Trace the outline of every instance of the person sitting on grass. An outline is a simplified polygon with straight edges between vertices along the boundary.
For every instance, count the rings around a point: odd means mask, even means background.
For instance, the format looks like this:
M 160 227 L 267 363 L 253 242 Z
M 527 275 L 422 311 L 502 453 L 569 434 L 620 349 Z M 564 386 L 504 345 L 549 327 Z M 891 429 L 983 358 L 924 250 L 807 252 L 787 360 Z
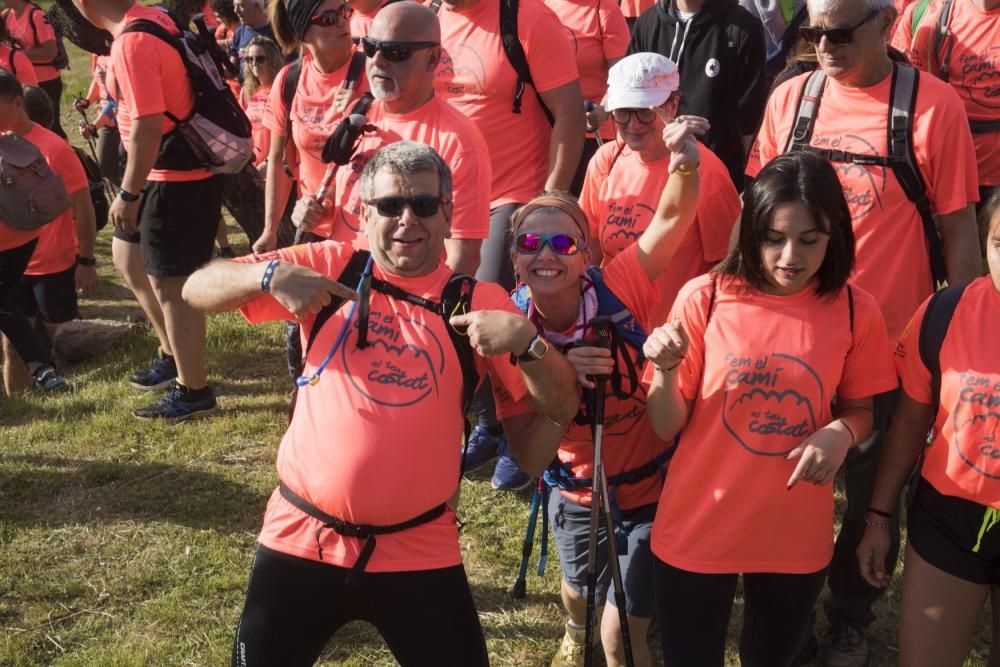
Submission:
M 233 647 L 232 665 L 308 665 L 316 661 L 329 638 L 345 623 L 362 618 L 376 627 L 401 665 L 488 665 L 485 641 L 462 563 L 454 512 L 446 505 L 460 479 L 460 456 L 454 445 L 463 430 L 463 396 L 471 396 L 469 363 L 517 400 L 527 395 L 538 413 L 509 419 L 505 426 L 532 446 L 534 435 L 571 419 L 578 406 L 574 369 L 561 354 L 545 354 L 547 347 L 497 284 L 460 282 L 468 289 L 454 307 L 442 307 L 453 273 L 442 260 L 451 219 L 451 172 L 438 154 L 424 144 L 402 141 L 379 150 L 362 171 L 362 217 L 371 255 L 357 255 L 351 244 L 332 241 L 305 244 L 239 260 L 217 260 L 195 272 L 185 285 L 184 296 L 197 309 L 217 311 L 238 308 L 249 321 L 298 319 L 307 338 L 305 368 L 291 422 L 278 454 L 279 487 L 270 498 Z M 363 260 L 358 294 L 336 280 L 359 258 Z M 322 309 L 334 299 L 339 306 L 335 313 Z M 513 353 L 524 359 L 514 366 L 509 359 Z

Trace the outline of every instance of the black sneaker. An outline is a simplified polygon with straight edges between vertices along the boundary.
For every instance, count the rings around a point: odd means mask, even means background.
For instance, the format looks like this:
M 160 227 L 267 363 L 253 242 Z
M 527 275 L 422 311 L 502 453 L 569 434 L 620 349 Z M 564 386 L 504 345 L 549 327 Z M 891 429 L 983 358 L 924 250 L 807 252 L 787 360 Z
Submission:
M 46 393 L 53 393 L 67 390 L 69 388 L 66 379 L 55 370 L 52 366 L 44 365 L 37 369 L 34 375 L 34 387 L 37 389 Z
M 178 422 L 216 412 L 218 408 L 216 400 L 210 387 L 194 392 L 173 381 L 167 393 L 159 400 L 148 406 L 136 409 L 133 414 L 137 417 L 144 419 L 162 419 L 173 422 Z M 199 394 L 197 398 L 192 397 L 195 393 Z
M 177 369 L 174 357 L 170 356 L 157 356 L 150 367 L 136 372 L 130 376 L 129 381 L 134 388 L 147 391 L 161 390 L 168 387 L 177 377 Z

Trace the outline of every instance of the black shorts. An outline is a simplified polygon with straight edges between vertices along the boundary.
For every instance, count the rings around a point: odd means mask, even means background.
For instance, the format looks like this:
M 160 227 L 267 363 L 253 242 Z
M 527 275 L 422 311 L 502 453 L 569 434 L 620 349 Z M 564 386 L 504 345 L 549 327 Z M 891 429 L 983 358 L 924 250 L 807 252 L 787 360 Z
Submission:
M 910 544 L 921 558 L 940 570 L 970 582 L 983 585 L 1000 584 L 1000 527 L 998 510 L 961 498 L 941 494 L 926 479 L 920 479 L 914 501 L 908 513 L 907 535 Z
M 223 189 L 222 176 L 216 175 L 203 180 L 183 182 L 149 181 L 144 189 L 138 211 L 139 233 L 128 234 L 115 230 L 114 236 L 127 242 L 139 243 L 143 266 L 148 275 L 159 277 L 180 277 L 189 275 L 211 259 L 216 235 L 221 216 Z
M 79 314 L 75 278 L 76 264 L 61 272 L 43 275 L 23 275 L 17 293 L 17 302 L 24 314 L 28 317 L 40 316 L 43 321 L 52 324 L 64 323 L 78 318 Z

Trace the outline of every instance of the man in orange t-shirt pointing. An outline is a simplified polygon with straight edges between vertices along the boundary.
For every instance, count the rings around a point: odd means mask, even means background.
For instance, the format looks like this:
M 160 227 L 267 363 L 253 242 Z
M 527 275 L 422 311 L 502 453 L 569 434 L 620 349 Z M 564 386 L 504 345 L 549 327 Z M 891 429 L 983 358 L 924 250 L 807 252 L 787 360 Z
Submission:
M 807 148 L 825 155 L 835 166 L 851 211 L 856 244 L 856 264 L 852 280 L 875 297 L 885 317 L 890 340 L 898 337 L 921 302 L 933 292 L 929 247 L 920 214 L 889 167 L 872 164 L 871 156 L 887 156 L 892 89 L 903 65 L 892 64 L 885 47 L 896 12 L 891 0 L 808 0 L 811 24 L 800 29 L 800 36 L 815 45 L 819 66 L 826 77 Z M 972 202 L 978 200 L 975 151 L 962 104 L 953 88 L 927 74 L 919 75 L 912 124 L 913 151 L 932 211 L 936 214 L 948 282 L 952 284 L 973 279 L 980 271 L 979 250 Z M 864 531 L 880 451 L 899 390 L 874 396 L 874 434 L 851 451 L 845 462 L 848 503 L 829 573 L 831 595 L 827 602 L 827 616 L 831 623 L 830 642 L 823 655 L 825 665 L 848 666 L 866 664 L 868 651 L 863 629 L 875 618 L 870 608 L 883 592 L 862 580 L 855 551 Z M 807 73 L 779 85 L 770 98 L 746 173 L 752 177 L 775 156 L 788 150 Z M 887 556 L 886 571 L 892 573 L 898 550 L 898 518 L 890 520 L 895 545 Z M 896 515 L 898 508 L 883 508 Z

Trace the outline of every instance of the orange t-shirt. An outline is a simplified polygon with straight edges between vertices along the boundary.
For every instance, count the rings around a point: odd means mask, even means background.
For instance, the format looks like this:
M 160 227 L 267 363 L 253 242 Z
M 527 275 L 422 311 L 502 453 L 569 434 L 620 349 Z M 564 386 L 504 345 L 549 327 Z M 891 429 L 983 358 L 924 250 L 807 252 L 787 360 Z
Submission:
M 453 10 L 443 4 L 438 15 L 441 27 L 443 52 L 435 80 L 435 88 L 445 99 L 474 122 L 487 141 L 492 165 L 491 209 L 505 204 L 527 202 L 543 189 L 548 172 L 551 128 L 530 85 L 523 93 L 521 114 L 511 113 L 517 77 L 505 54 L 500 41 L 499 0 L 482 0 L 472 8 Z M 539 0 L 520 0 L 518 17 L 518 33 L 536 89 L 541 92 L 550 91 L 579 79 L 570 31 L 562 25 L 558 17 Z
M 985 121 L 1000 121 L 1000 64 L 998 60 L 1000 40 L 1000 8 L 985 12 L 968 0 L 954 0 L 948 29 L 953 33 L 951 55 L 947 64 L 949 75 L 948 83 L 955 89 L 962 101 L 969 119 Z M 1000 185 L 1000 129 L 987 133 L 973 134 L 978 165 L 979 183 L 985 186 Z M 933 10 L 926 11 L 914 36 L 909 54 L 912 64 L 937 76 L 937 65 L 929 63 L 929 48 L 935 32 L 941 3 L 936 1 Z
M 73 207 L 42 228 L 38 242 L 31 259 L 25 271 L 25 275 L 47 275 L 61 272 L 74 265 L 78 254 L 79 246 Z M 79 159 L 66 140 L 36 123 L 23 138 L 39 148 L 53 172 L 61 178 L 67 192 L 71 195 L 89 187 L 85 171 Z
M 212 8 L 210 0 L 206 0 L 200 12 L 203 16 L 206 27 L 211 31 L 215 31 L 219 24 L 215 17 L 215 14 Z
M 620 7 L 624 16 L 628 18 L 635 18 L 639 16 L 648 9 L 654 6 L 656 0 L 622 0 Z
M 678 568 L 701 573 L 763 572 L 813 573 L 828 565 L 833 553 L 833 485 L 796 484 L 789 492 L 785 487 L 798 462 L 785 459 L 787 454 L 832 419 L 831 402 L 837 397 L 857 400 L 895 388 L 896 376 L 884 322 L 874 299 L 864 290 L 853 287 L 854 311 L 853 332 L 846 289 L 831 299 L 819 299 L 811 287 L 784 298 L 744 289 L 740 283 L 730 284 L 728 277 L 716 278 L 715 304 L 706 330 L 706 314 L 711 298 L 713 277 L 706 274 L 683 286 L 670 317 L 680 319 L 691 341 L 676 377 L 682 396 L 693 405 L 663 490 L 651 538 L 652 551 L 662 560 Z M 647 365 L 644 381 L 650 384 L 655 370 Z
M 452 169 L 454 210 L 451 228 L 451 239 L 485 239 L 489 233 L 489 195 L 491 180 L 491 169 L 486 141 L 475 124 L 442 99 L 440 95 L 435 94 L 428 102 L 407 114 L 390 114 L 377 99 L 372 104 L 368 112 L 369 123 L 377 128 L 374 132 L 365 134 L 348 168 L 339 169 L 336 180 L 336 220 L 333 238 L 367 248 L 367 240 L 360 224 L 360 177 L 365 165 L 381 147 L 402 140 L 411 140 L 426 144 L 435 150 Z
M 178 34 L 177 28 L 170 17 L 158 9 L 135 3 L 126 11 L 124 19 L 114 34 L 106 83 L 108 89 L 118 103 L 116 117 L 123 147 L 128 148 L 132 125 L 137 119 L 156 114 L 168 112 L 177 118 L 184 119 L 191 114 L 194 104 L 193 89 L 180 55 L 172 46 L 151 34 L 139 32 L 122 33 L 123 29 L 134 20 L 143 19 L 156 23 L 173 34 Z M 153 168 L 146 180 L 172 182 L 202 180 L 211 176 L 211 172 L 206 168 L 178 171 Z M 174 129 L 174 123 L 164 116 L 161 130 L 164 136 Z
M 835 163 L 852 214 L 857 261 L 853 280 L 877 299 L 883 311 L 890 336 L 897 338 L 920 303 L 933 291 L 928 251 L 921 220 L 915 206 L 907 199 L 891 171 L 883 167 Z M 939 215 L 951 214 L 978 200 L 974 147 L 960 100 L 952 88 L 932 76 L 920 74 L 913 128 L 914 150 L 932 208 Z M 860 154 L 888 155 L 887 130 L 891 75 L 868 88 L 849 88 L 828 78 L 815 121 L 811 146 L 838 149 Z M 769 99 L 764 119 L 747 167 L 747 175 L 756 176 L 762 166 L 785 150 L 796 112 L 798 99 L 808 74 L 804 74 L 780 85 Z
M 580 197 L 580 203 L 591 224 L 591 236 L 599 243 L 605 262 L 633 244 L 650 224 L 669 176 L 668 170 L 669 156 L 649 164 L 627 146 L 611 143 L 600 148 L 589 163 Z M 688 231 L 669 265 L 657 281 L 659 292 L 658 302 L 652 313 L 652 322 L 656 325 L 662 323 L 681 287 L 691 279 L 706 272 L 726 255 L 730 233 L 741 209 L 741 202 L 725 166 L 711 150 L 699 143 L 701 185 L 695 222 Z
M 627 50 L 630 34 L 622 12 L 614 0 L 599 0 L 596 4 L 589 0 L 545 0 L 545 4 L 556 14 L 561 22 L 572 34 L 581 89 L 583 98 L 600 105 L 607 91 L 608 60 L 622 58 Z M 613 121 L 609 118 L 599 129 L 602 137 L 606 139 L 614 139 L 616 131 Z
M 367 349 L 357 349 L 356 323 L 316 385 L 299 388 L 294 416 L 281 444 L 276 461 L 280 479 L 302 497 L 325 512 L 355 524 L 388 525 L 411 519 L 446 501 L 454 492 L 459 480 L 463 418 L 461 410 L 462 373 L 442 317 L 422 307 L 372 290 Z M 450 510 L 436 520 L 408 530 L 380 536 L 367 570 L 374 572 L 423 570 L 454 566 L 461 562 L 456 523 Z M 269 501 L 259 541 L 268 548 L 317 561 L 317 531 L 321 523 L 297 510 L 275 492 Z M 296 246 L 244 261 L 265 261 L 276 256 L 336 279 L 352 254 L 352 246 L 329 241 Z M 437 301 L 452 271 L 442 263 L 429 275 L 407 278 L 386 275 L 376 264 L 373 275 L 415 295 Z M 353 567 L 364 541 L 324 530 L 320 532 L 324 562 L 341 567 Z M 504 355 L 484 359 L 476 357 L 481 375 L 488 370 L 495 384 L 521 398 L 526 391 L 519 369 Z M 351 309 L 349 302 L 323 326 L 306 360 L 306 373 L 311 374 L 328 354 Z M 270 296 L 263 295 L 240 308 L 250 322 L 291 319 L 291 315 Z M 500 309 L 517 312 L 505 292 L 497 285 L 479 282 L 473 294 L 473 309 Z
M 38 85 L 38 80 L 34 67 L 28 58 L 22 51 L 13 49 L 5 44 L 0 43 L 0 69 L 6 70 L 14 75 L 22 85 Z
M 292 139 L 297 150 L 299 161 L 299 192 L 312 195 L 316 193 L 327 169 L 321 158 L 322 148 L 343 117 L 334 107 L 334 95 L 342 87 L 349 68 L 349 62 L 336 71 L 324 74 L 314 67 L 311 55 L 307 51 L 302 54 L 301 72 L 296 91 L 292 101 Z M 281 70 L 272 84 L 268 109 L 263 122 L 264 127 L 274 134 L 285 136 L 288 107 L 284 102 L 281 94 L 288 71 L 287 67 Z M 352 240 L 350 234 L 337 231 L 344 227 L 337 224 L 332 206 L 329 215 L 325 217 L 322 223 L 311 231 L 318 235 L 339 240 Z M 358 97 L 368 90 L 367 79 L 361 75 L 355 86 L 355 96 Z M 347 109 L 348 114 L 356 102 L 352 99 Z
M 991 334 L 1000 315 L 1000 296 L 988 275 L 971 282 L 958 303 L 940 351 L 940 363 L 942 371 L 940 405 L 934 421 L 934 438 L 926 453 L 921 475 L 939 492 L 989 506 L 1000 507 L 1000 355 L 996 353 L 995 340 Z M 924 404 L 932 404 L 930 372 L 924 365 L 919 352 L 919 336 L 927 305 L 926 301 L 916 313 L 897 345 L 896 362 L 904 390 L 909 397 Z
M 244 108 L 248 118 L 251 122 L 254 151 L 254 166 L 258 166 L 268 158 L 270 147 L 270 131 L 264 124 L 268 106 L 271 88 L 270 86 L 259 85 L 256 89 L 252 98 L 245 102 Z M 242 95 L 239 99 L 243 100 Z
M 92 60 L 91 64 L 92 72 L 92 80 L 90 89 L 88 92 L 88 98 L 96 97 L 99 112 L 101 107 L 108 101 L 109 97 L 107 86 L 107 75 L 110 59 L 109 55 L 92 55 Z
M 379 5 L 372 13 L 367 14 L 355 8 L 350 20 L 350 28 L 352 37 L 356 39 L 367 36 L 375 17 L 384 5 Z
M 646 415 L 646 387 L 639 386 L 632 398 L 622 401 L 609 392 L 606 400 L 603 456 L 606 473 L 610 476 L 640 467 L 671 447 L 673 443 L 662 440 L 656 435 Z M 639 263 L 637 245 L 633 245 L 613 259 L 603 268 L 604 282 L 646 331 L 650 330 L 649 315 L 657 294 L 656 285 L 650 281 Z M 568 465 L 576 478 L 590 478 L 593 471 L 594 445 L 590 426 L 572 423 L 560 445 L 557 455 L 561 462 Z M 656 503 L 664 479 L 657 473 L 634 484 L 619 485 L 616 490 L 617 504 L 624 510 Z M 501 392 L 497 392 L 502 401 L 498 405 L 498 415 L 502 418 L 532 411 L 526 400 L 515 401 Z M 574 491 L 561 491 L 567 498 L 588 506 L 591 501 L 591 487 L 587 486 Z M 626 343 L 622 352 L 630 355 L 640 374 L 643 370 L 637 352 Z M 624 368 L 623 362 L 618 360 L 619 368 Z
M 43 11 L 39 8 L 29 3 L 25 7 L 20 16 L 17 16 L 13 10 L 9 9 L 4 12 L 4 18 L 9 34 L 22 49 L 33 49 L 44 43 L 55 40 L 56 36 Z M 59 70 L 50 63 L 33 63 L 34 68 L 38 81 L 48 81 L 60 78 Z

